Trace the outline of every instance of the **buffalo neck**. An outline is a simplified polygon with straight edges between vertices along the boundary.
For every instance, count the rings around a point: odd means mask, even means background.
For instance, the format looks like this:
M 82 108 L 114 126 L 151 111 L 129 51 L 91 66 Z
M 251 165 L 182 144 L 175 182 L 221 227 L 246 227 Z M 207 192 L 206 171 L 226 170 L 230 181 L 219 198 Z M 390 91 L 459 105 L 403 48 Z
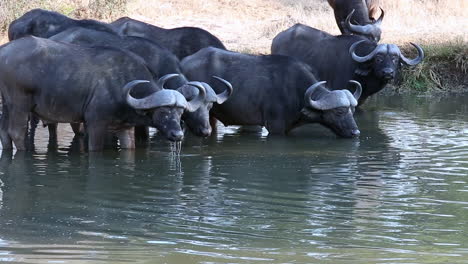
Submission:
M 117 115 L 119 118 L 118 122 L 127 126 L 132 126 L 139 125 L 150 126 L 152 122 L 152 116 L 148 111 L 138 110 L 135 109 L 130 106 L 124 102 L 120 108 L 117 112 Z
M 382 90 L 388 83 L 388 81 L 378 78 L 372 73 L 368 74 L 370 75 L 365 76 L 354 74 L 353 79 L 361 83 L 362 87 L 362 94 L 360 98 L 359 99 L 359 105 L 362 105 L 368 97 Z
M 354 8 L 355 12 L 356 13 L 354 13 L 351 21 L 355 21 L 355 23 L 361 25 L 365 25 L 371 23 L 370 19 L 369 18 L 369 11 L 365 2 L 366 1 L 360 0 L 346 0 L 347 3 L 344 5 L 347 7 L 343 9 L 343 18 L 345 18 L 350 14 Z

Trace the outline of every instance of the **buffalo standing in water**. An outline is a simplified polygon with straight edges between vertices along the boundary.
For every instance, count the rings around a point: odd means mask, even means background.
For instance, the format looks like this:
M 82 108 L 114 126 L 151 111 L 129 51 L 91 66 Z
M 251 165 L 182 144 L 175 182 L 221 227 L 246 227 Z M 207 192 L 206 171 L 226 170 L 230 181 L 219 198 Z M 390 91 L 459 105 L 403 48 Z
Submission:
M 97 151 L 103 148 L 106 131 L 113 131 L 117 133 L 122 148 L 135 148 L 133 132 L 134 125 L 154 126 L 170 141 L 180 141 L 184 137 L 179 121 L 184 110 L 195 111 L 204 102 L 205 92 L 204 86 L 198 85 L 199 95 L 189 102 L 178 91 L 161 89 L 162 84 L 157 84 L 152 81 L 152 75 L 141 58 L 120 49 L 101 47 L 89 48 L 33 37 L 26 37 L 8 43 L 0 48 L 0 89 L 3 101 L 3 114 L 0 124 L 0 137 L 4 149 L 12 149 L 12 139 L 18 150 L 26 150 L 25 140 L 29 116 L 32 112 L 46 122 L 61 123 L 75 123 L 84 122 L 87 126 L 89 151 Z
M 216 37 L 207 31 L 203 29 L 195 27 L 183 27 L 171 29 L 166 29 L 162 28 L 126 17 L 123 17 L 111 23 L 111 24 L 121 35 L 134 36 L 146 38 L 167 48 L 180 59 L 195 53 L 201 49 L 207 47 L 214 47 L 222 49 L 226 49 L 222 42 Z
M 294 128 L 307 123 L 319 123 L 329 128 L 338 135 L 344 137 L 351 137 L 359 135 L 359 131 L 353 117 L 354 110 L 361 91 L 360 85 L 355 82 L 357 87 L 354 95 L 347 90 L 330 91 L 323 86 L 325 82 L 317 82 L 311 68 L 305 64 L 293 58 L 285 56 L 257 56 L 237 53 L 214 48 L 206 48 L 182 60 L 182 69 L 187 78 L 208 82 L 213 75 L 219 76 L 230 81 L 235 88 L 231 97 L 223 105 L 215 105 L 211 112 L 215 118 L 219 120 L 225 125 L 242 125 L 265 126 L 269 133 L 284 135 Z M 219 92 L 222 88 L 217 85 L 213 85 L 213 89 Z
M 417 50 L 418 56 L 413 59 L 409 59 L 404 56 L 398 46 L 391 44 L 378 44 L 361 36 L 353 35 L 346 35 L 334 36 L 320 30 L 301 24 L 297 24 L 280 33 L 273 39 L 271 51 L 274 54 L 290 56 L 298 59 L 306 63 L 316 70 L 319 78 L 328 82 L 329 87 L 333 90 L 342 89 L 350 79 L 358 81 L 362 84 L 363 92 L 359 100 L 360 106 L 370 96 L 376 93 L 385 87 L 387 83 L 394 79 L 399 69 L 401 64 L 412 66 L 419 64 L 424 59 L 424 53 L 421 47 L 415 44 L 411 43 Z
M 376 21 L 374 18 L 379 7 L 379 0 L 328 0 L 328 2 L 334 11 L 336 22 L 342 34 L 352 34 L 361 35 L 366 37 L 373 41 L 378 42 L 381 37 L 381 26 L 384 16 L 384 12 L 381 8 L 382 13 Z
M 179 90 L 189 101 L 198 95 L 198 90 L 192 85 L 187 85 L 187 80 L 183 75 L 180 67 L 180 63 L 176 56 L 167 49 L 145 38 L 128 36 L 121 36 L 91 29 L 77 27 L 66 30 L 50 38 L 57 41 L 71 43 L 84 46 L 105 46 L 121 48 L 131 52 L 141 57 L 146 63 L 150 71 L 154 74 L 154 78 L 159 78 L 164 75 L 169 74 L 178 74 L 167 81 L 166 87 L 170 89 Z M 198 83 L 204 86 L 206 93 L 205 101 L 195 112 L 185 111 L 182 118 L 191 132 L 198 136 L 205 137 L 209 136 L 212 130 L 209 121 L 209 112 L 214 104 L 221 104 L 227 100 L 232 92 L 232 86 L 224 80 L 217 79 L 226 84 L 227 90 L 217 95 L 210 86 L 205 83 Z M 147 138 L 147 133 L 143 133 L 142 138 Z

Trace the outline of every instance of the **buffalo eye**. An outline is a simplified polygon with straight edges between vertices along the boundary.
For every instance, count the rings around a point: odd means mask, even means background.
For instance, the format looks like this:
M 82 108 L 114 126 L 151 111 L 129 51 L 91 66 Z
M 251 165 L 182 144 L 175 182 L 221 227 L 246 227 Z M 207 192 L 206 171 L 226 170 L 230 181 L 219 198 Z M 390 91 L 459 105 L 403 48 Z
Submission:
M 381 63 L 383 60 L 384 59 L 380 56 L 376 56 L 375 59 L 375 60 L 377 63 Z
M 145 116 L 150 116 L 153 114 L 149 111 L 140 110 L 136 110 L 136 112 L 138 115 Z
M 349 109 L 347 108 L 339 108 L 338 110 L 337 108 L 336 114 L 340 116 L 342 116 L 348 113 Z
M 164 120 L 165 120 L 169 119 L 170 113 L 171 112 L 165 109 L 161 109 L 159 113 L 160 118 Z

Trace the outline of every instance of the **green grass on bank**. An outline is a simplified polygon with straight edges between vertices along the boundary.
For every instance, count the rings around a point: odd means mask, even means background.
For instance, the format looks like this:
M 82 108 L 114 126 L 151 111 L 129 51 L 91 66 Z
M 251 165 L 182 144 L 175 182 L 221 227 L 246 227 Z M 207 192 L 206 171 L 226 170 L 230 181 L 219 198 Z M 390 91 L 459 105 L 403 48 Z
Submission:
M 468 90 L 468 42 L 461 40 L 451 42 L 422 45 L 425 52 L 425 58 L 423 62 L 415 67 L 403 67 L 402 74 L 402 79 L 399 85 L 399 90 L 405 90 L 421 92 L 458 92 Z M 402 51 L 406 54 L 408 54 L 410 47 L 407 47 Z

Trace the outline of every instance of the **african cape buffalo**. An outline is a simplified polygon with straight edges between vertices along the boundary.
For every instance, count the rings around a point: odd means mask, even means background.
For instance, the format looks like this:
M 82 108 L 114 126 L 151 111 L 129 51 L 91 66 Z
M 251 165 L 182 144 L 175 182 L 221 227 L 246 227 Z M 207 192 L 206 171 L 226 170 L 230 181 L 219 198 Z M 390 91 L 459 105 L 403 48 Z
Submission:
M 257 125 L 264 126 L 272 134 L 285 134 L 294 128 L 307 123 L 319 123 L 329 128 L 338 135 L 344 137 L 352 137 L 358 135 L 359 131 L 353 117 L 354 108 L 360 95 L 360 89 L 353 95 L 347 90 L 330 91 L 323 86 L 324 82 L 317 82 L 310 67 L 296 59 L 285 56 L 257 56 L 237 53 L 209 47 L 202 50 L 182 60 L 182 69 L 187 78 L 199 80 L 208 83 L 212 76 L 219 76 L 229 81 L 235 88 L 230 98 L 223 105 L 215 105 L 211 112 L 215 118 L 219 120 L 225 125 Z M 221 91 L 221 87 L 217 84 L 212 84 L 214 91 Z
M 203 29 L 195 27 L 184 27 L 169 29 L 162 28 L 127 17 L 123 17 L 111 23 L 112 26 L 122 35 L 142 37 L 149 39 L 167 48 L 180 59 L 195 53 L 200 49 L 211 46 L 222 49 L 226 49 L 222 42 L 216 37 L 207 31 Z
M 180 63 L 176 56 L 172 54 L 169 50 L 145 38 L 128 36 L 121 36 L 84 28 L 71 28 L 50 38 L 50 39 L 80 45 L 97 46 L 107 46 L 121 48 L 134 53 L 142 58 L 146 63 L 149 69 L 154 75 L 155 79 L 167 74 L 178 74 L 167 81 L 166 88 L 177 90 L 183 94 L 189 101 L 198 95 L 198 89 L 191 85 L 183 75 L 180 68 Z M 226 85 L 227 90 L 217 95 L 207 83 L 198 83 L 204 86 L 206 92 L 205 101 L 195 112 L 185 111 L 182 118 L 191 132 L 198 136 L 205 137 L 211 135 L 211 127 L 209 123 L 209 112 L 213 104 L 222 104 L 229 96 L 232 92 L 232 86 L 224 80 L 219 80 Z
M 195 111 L 204 100 L 205 91 L 203 86 L 197 86 L 200 92 L 198 97 L 189 102 L 178 91 L 161 89 L 164 83 L 155 83 L 152 79 L 152 75 L 141 58 L 123 50 L 109 47 L 85 47 L 34 37 L 25 37 L 6 44 L 0 48 L 0 89 L 3 101 L 3 113 L 0 123 L 0 137 L 4 149 L 12 149 L 12 139 L 18 150 L 26 150 L 25 138 L 29 116 L 31 112 L 47 122 L 60 123 L 69 123 L 84 122 L 87 127 L 89 151 L 102 150 L 104 134 L 108 131 L 116 131 L 122 148 L 134 148 L 132 129 L 135 125 L 153 126 L 163 133 L 168 140 L 179 141 L 184 137 L 180 125 L 180 118 L 184 110 Z
M 10 41 L 26 36 L 35 36 L 44 38 L 48 38 L 60 32 L 72 27 L 80 27 L 103 31 L 114 34 L 118 33 L 108 24 L 94 20 L 85 19 L 81 20 L 76 20 L 56 12 L 40 9 L 33 9 L 15 20 L 9 25 L 8 32 L 8 36 Z
M 284 55 L 296 58 L 306 63 L 316 70 L 318 79 L 328 81 L 328 87 L 333 90 L 341 89 L 347 84 L 348 80 L 355 80 L 361 83 L 363 91 L 359 101 L 360 105 L 370 96 L 376 93 L 382 89 L 394 78 L 399 70 L 401 64 L 413 66 L 420 63 L 424 57 L 424 53 L 421 47 L 415 44 L 411 43 L 417 50 L 418 56 L 413 59 L 409 59 L 404 56 L 396 45 L 392 44 L 378 44 L 361 36 L 353 35 L 346 35 L 334 36 L 320 30 L 301 24 L 297 24 L 278 34 L 273 40 L 271 50 L 272 54 Z

